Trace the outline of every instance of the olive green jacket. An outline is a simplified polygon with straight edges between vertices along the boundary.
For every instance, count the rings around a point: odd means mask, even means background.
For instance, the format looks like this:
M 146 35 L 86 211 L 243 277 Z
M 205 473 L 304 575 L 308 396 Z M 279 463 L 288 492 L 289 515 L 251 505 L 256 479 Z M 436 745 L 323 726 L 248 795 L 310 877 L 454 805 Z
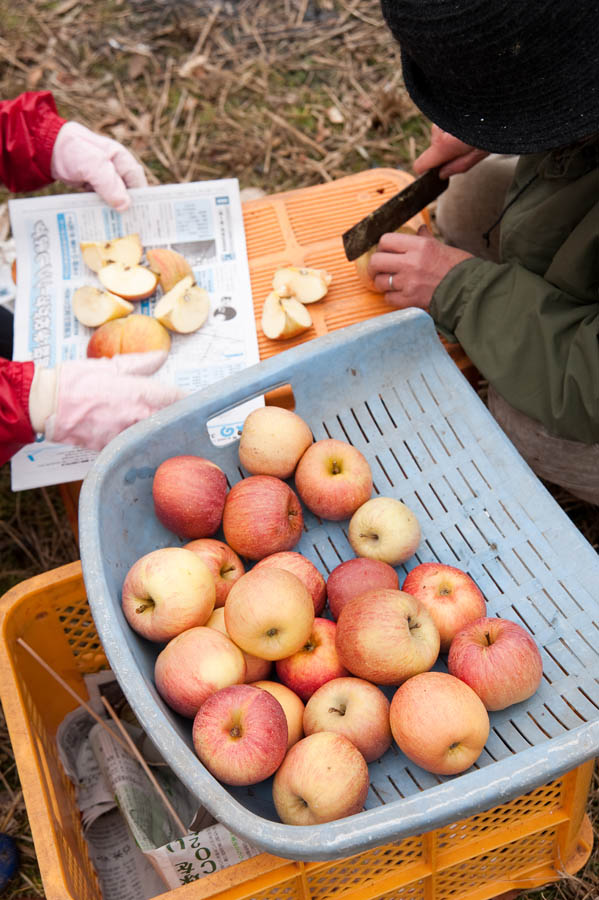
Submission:
M 553 434 L 587 443 L 599 442 L 599 136 L 562 150 L 520 157 L 501 222 L 499 264 L 475 258 L 460 263 L 443 278 L 432 298 L 430 312 L 440 332 L 450 340 L 458 341 L 481 373 L 511 405 L 545 425 Z

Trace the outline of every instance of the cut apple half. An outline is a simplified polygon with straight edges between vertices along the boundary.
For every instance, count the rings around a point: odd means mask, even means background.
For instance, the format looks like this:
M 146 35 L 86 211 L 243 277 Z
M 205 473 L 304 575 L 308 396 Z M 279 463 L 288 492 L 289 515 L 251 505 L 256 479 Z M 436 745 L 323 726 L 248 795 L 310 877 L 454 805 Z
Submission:
M 266 337 L 276 340 L 288 339 L 302 333 L 310 328 L 313 323 L 309 312 L 302 303 L 292 297 L 281 297 L 274 291 L 269 294 L 264 303 L 262 314 L 262 330 Z
M 193 273 L 190 265 L 185 258 L 179 253 L 168 248 L 151 248 L 146 251 L 146 256 L 149 266 L 159 277 L 161 286 L 165 292 L 169 291 L 179 282 L 185 277 L 190 276 L 193 278 Z
M 193 276 L 186 276 L 175 284 L 173 288 L 162 296 L 155 307 L 154 316 L 160 323 L 172 331 L 185 334 L 197 331 L 205 322 L 208 317 L 210 309 L 210 299 L 207 291 L 193 284 Z
M 292 297 L 304 304 L 314 303 L 324 297 L 332 280 L 332 276 L 324 270 L 292 266 L 276 269 L 273 279 L 273 289 L 280 297 Z
M 132 266 L 137 265 L 141 260 L 143 253 L 142 243 L 138 234 L 130 234 L 123 237 L 101 242 L 81 242 L 80 247 L 84 261 L 88 267 L 97 273 L 102 268 L 112 262 L 120 262 Z
M 156 289 L 158 282 L 158 276 L 148 268 L 137 265 L 128 265 L 121 262 L 113 262 L 100 269 L 98 276 L 101 283 L 107 290 L 127 300 L 138 301 L 149 297 Z
M 72 300 L 72 307 L 75 317 L 85 326 L 95 328 L 111 320 L 129 315 L 134 309 L 133 304 L 110 292 L 91 286 L 84 286 L 75 290 Z

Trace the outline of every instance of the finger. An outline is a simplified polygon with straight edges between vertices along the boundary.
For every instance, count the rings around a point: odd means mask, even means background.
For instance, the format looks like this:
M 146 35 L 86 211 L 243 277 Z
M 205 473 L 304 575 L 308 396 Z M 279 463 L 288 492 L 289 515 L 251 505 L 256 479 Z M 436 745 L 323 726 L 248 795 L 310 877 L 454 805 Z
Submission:
M 453 175 L 457 174 L 461 174 L 467 171 L 490 154 L 486 151 L 474 149 L 469 152 L 451 161 L 442 167 L 439 173 L 441 178 L 448 178 Z
M 132 391 L 135 391 L 138 401 L 146 406 L 146 409 L 150 412 L 161 409 L 187 396 L 183 390 L 175 385 L 168 385 L 155 380 L 134 377 L 128 383 Z
M 118 211 L 124 211 L 130 204 L 130 199 L 124 181 L 117 172 L 112 162 L 105 157 L 103 153 L 94 148 L 90 154 L 84 175 L 84 179 L 103 200 Z
M 424 237 L 429 236 L 427 237 L 432 237 L 432 233 L 426 224 L 422 224 L 418 229 L 417 236 Z
M 372 278 L 384 273 L 386 278 L 390 274 L 394 274 L 400 271 L 402 264 L 401 255 L 394 253 L 375 252 L 370 259 L 368 267 L 368 272 Z
M 112 357 L 113 367 L 113 372 L 118 375 L 137 375 L 141 376 L 150 375 L 157 371 L 164 363 L 168 355 L 167 351 L 160 350 L 146 352 L 123 354 L 118 354 Z
M 138 162 L 130 151 L 116 142 L 113 142 L 116 146 L 111 154 L 111 159 L 117 172 L 123 180 L 126 186 L 132 188 L 147 187 L 147 179 L 143 168 Z

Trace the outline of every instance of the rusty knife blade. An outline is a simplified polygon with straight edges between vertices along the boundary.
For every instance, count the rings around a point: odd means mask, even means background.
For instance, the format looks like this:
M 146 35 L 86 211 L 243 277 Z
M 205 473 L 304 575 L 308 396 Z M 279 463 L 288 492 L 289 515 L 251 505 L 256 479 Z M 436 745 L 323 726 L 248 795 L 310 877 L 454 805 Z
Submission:
M 438 174 L 440 166 L 429 170 L 345 232 L 342 237 L 346 256 L 349 261 L 355 260 L 377 243 L 383 234 L 394 231 L 424 209 L 427 205 L 440 195 L 448 186 L 448 179 L 441 179 Z

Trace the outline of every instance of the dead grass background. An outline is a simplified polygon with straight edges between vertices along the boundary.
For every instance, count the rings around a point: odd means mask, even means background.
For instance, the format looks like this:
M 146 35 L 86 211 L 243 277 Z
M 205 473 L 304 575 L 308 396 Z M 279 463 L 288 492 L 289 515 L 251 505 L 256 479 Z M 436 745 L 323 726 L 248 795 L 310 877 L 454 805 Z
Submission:
M 234 0 L 220 2 L 180 0 L 61 0 L 52 2 L 0 0 L 0 98 L 11 98 L 26 90 L 52 90 L 61 114 L 117 139 L 136 151 L 152 184 L 236 176 L 242 187 L 260 187 L 269 193 L 319 183 L 374 166 L 407 167 L 428 142 L 429 126 L 403 90 L 398 52 L 380 19 L 378 0 Z M 8 465 L 0 469 L 0 593 L 24 579 L 79 557 L 57 487 L 11 494 Z M 44 896 L 8 734 L 0 715 L 0 829 L 17 837 L 22 859 L 20 872 L 2 896 L 9 900 L 26 895 Z M 599 896 L 599 852 L 595 852 L 582 872 L 551 887 L 520 895 L 527 900 L 590 900 Z M 555 497 L 589 541 L 599 548 L 598 510 L 555 490 Z M 588 802 L 591 819 L 599 821 L 597 780 Z M 65 188 L 56 184 L 46 190 L 57 193 Z

